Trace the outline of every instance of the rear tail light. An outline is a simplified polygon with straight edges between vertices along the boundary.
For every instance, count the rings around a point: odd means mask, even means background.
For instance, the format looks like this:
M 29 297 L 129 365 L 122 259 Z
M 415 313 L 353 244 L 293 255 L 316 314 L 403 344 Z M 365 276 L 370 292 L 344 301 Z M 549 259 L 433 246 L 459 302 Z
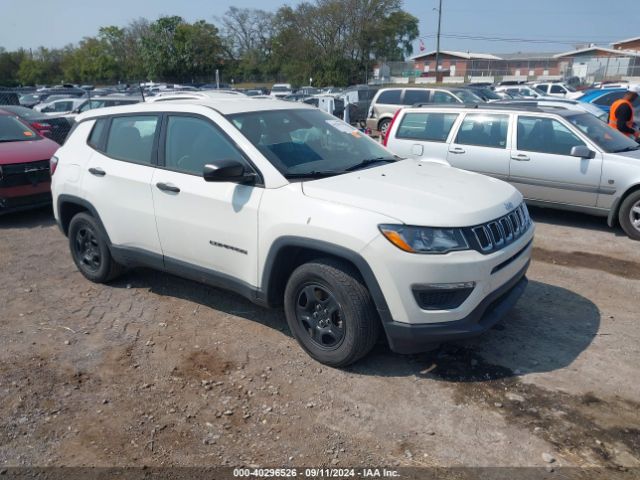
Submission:
M 59 159 L 55 156 L 53 156 L 50 160 L 50 174 L 52 177 L 55 172 L 58 164 Z
M 30 125 L 34 128 L 39 131 L 48 131 L 51 129 L 51 125 L 47 123 L 34 122 Z
M 384 137 L 383 140 L 383 145 L 387 147 L 388 140 L 391 130 L 392 129 L 397 118 L 400 112 L 400 109 L 395 112 L 395 113 L 388 127 Z

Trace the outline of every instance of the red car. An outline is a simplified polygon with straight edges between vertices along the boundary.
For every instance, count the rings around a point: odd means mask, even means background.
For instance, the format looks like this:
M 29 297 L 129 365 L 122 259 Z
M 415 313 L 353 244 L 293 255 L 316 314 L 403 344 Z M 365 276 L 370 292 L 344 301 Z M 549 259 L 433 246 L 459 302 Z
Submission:
M 0 109 L 0 214 L 43 206 L 51 203 L 51 199 L 49 162 L 59 145 L 51 140 L 43 137 L 32 128 L 14 115 Z

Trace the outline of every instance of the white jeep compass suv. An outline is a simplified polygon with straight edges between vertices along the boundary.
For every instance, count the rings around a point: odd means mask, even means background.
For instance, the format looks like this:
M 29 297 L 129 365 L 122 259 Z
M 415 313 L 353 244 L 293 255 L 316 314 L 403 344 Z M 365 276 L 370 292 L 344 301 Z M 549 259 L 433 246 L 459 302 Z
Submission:
M 534 229 L 519 191 L 503 181 L 421 160 L 402 160 L 346 123 L 305 104 L 234 98 L 167 101 L 95 110 L 79 115 L 74 131 L 52 160 L 54 209 L 58 224 L 68 238 L 72 257 L 81 273 L 92 282 L 108 282 L 126 267 L 147 266 L 234 291 L 265 307 L 283 305 L 289 327 L 303 348 L 316 360 L 331 366 L 344 366 L 361 358 L 373 347 L 382 329 L 395 352 L 416 353 L 439 341 L 480 334 L 494 324 L 512 307 L 525 288 Z

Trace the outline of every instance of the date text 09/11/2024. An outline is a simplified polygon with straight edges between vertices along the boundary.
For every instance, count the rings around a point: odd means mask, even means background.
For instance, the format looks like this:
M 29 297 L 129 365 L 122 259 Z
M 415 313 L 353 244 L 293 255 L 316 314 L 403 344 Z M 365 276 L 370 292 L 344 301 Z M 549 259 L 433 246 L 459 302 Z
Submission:
M 391 478 L 400 476 L 399 472 L 395 470 L 383 468 L 362 468 L 358 469 L 352 468 L 305 468 L 304 470 L 295 468 L 275 469 L 265 469 L 235 468 L 232 475 L 237 478 L 244 477 L 264 478 L 273 477 L 285 477 L 294 478 L 299 476 L 303 478 Z

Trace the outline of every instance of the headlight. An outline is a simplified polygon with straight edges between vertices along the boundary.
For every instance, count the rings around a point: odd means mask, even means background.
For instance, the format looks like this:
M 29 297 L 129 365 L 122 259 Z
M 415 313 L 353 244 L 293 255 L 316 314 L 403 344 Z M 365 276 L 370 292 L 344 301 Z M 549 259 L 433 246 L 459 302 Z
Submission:
M 442 254 L 452 251 L 465 250 L 470 249 L 461 229 L 453 228 L 438 228 L 383 224 L 378 226 L 383 235 L 393 244 L 400 249 L 411 253 L 434 254 Z

